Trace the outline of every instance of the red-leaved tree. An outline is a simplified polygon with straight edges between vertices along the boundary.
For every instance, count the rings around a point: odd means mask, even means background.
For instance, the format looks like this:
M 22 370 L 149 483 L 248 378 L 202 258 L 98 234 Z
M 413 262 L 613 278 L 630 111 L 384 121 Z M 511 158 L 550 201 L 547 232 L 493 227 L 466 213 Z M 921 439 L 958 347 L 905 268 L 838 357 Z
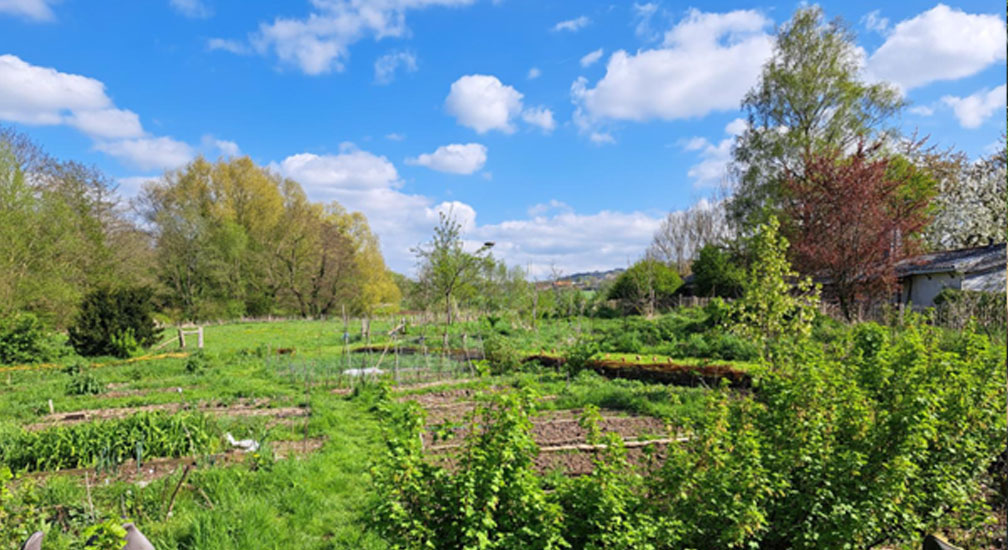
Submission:
M 880 145 L 866 146 L 862 142 L 853 154 L 845 155 L 839 150 L 812 153 L 805 159 L 803 173 L 790 175 L 786 183 L 791 253 L 798 271 L 828 279 L 845 316 L 850 320 L 854 304 L 875 302 L 891 297 L 897 281 L 894 264 L 916 250 L 916 236 L 928 223 L 929 177 L 901 158 L 888 158 L 880 154 Z

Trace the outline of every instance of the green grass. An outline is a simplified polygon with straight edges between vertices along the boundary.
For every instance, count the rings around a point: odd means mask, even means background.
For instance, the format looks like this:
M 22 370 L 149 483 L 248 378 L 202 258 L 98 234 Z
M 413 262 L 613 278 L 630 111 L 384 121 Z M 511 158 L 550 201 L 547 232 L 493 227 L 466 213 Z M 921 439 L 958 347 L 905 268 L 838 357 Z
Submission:
M 167 503 L 181 473 L 145 485 L 117 482 L 90 487 L 95 521 L 124 515 L 137 522 L 159 550 L 247 548 L 385 548 L 385 544 L 368 528 L 371 497 L 369 470 L 384 451 L 380 418 L 371 400 L 332 394 L 331 388 L 357 383 L 357 379 L 344 376 L 342 370 L 376 365 L 379 353 L 344 355 L 342 320 L 231 323 L 206 327 L 204 357 L 195 370 L 187 368 L 188 358 L 166 358 L 88 369 L 103 389 L 98 395 L 72 395 L 66 390 L 71 377 L 59 368 L 0 372 L 0 429 L 18 429 L 48 414 L 50 398 L 56 412 L 175 403 L 227 404 L 241 398 L 265 398 L 274 406 L 311 405 L 310 417 L 266 429 L 268 418 L 218 418 L 220 431 L 271 441 L 325 438 L 324 447 L 306 457 L 272 461 L 267 446 L 259 457 L 246 456 L 246 463 L 197 467 L 181 489 L 171 517 L 165 518 Z M 556 401 L 544 401 L 544 408 L 581 408 L 588 404 L 686 422 L 702 408 L 703 390 L 606 380 L 589 372 L 569 383 L 555 370 L 541 369 L 537 371 L 474 379 L 461 384 L 466 387 L 537 385 L 540 394 L 557 395 Z M 47 550 L 75 548 L 82 528 L 94 522 L 82 478 L 54 475 L 37 483 L 21 480 L 16 483 L 15 501 L 36 511 L 15 530 L 0 535 L 0 548 L 16 548 L 30 530 L 45 529 Z M 419 368 L 442 368 L 440 378 L 453 379 L 469 376 L 469 365 L 442 360 L 438 353 L 443 325 L 410 326 L 399 344 L 417 346 L 417 337 L 425 336 L 430 355 L 400 355 L 398 377 L 408 384 Z M 505 332 L 518 348 L 530 354 L 546 349 L 566 349 L 579 328 L 585 332 L 612 321 L 543 321 L 535 331 L 515 325 L 498 326 L 493 332 Z M 464 333 L 468 349 L 479 349 L 481 339 L 492 332 L 487 322 L 459 323 L 448 328 L 451 348 L 462 348 Z M 398 319 L 373 320 L 371 344 L 382 347 L 391 340 L 384 334 Z M 350 324 L 350 350 L 362 347 L 359 321 Z M 391 353 L 383 360 L 382 368 L 392 370 L 396 360 Z M 277 348 L 294 348 L 294 355 L 276 355 Z M 412 393 L 444 389 L 432 386 Z M 140 395 L 121 395 L 125 392 L 147 392 Z M 55 520 L 51 510 L 63 510 Z M 159 351 L 176 351 L 172 345 Z

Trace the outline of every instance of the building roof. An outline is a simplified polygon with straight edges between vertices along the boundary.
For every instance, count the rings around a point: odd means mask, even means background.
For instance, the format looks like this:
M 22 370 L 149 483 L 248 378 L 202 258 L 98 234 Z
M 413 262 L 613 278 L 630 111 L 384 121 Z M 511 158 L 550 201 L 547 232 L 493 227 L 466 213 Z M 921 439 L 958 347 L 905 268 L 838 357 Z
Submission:
M 1006 263 L 1006 243 L 999 243 L 986 246 L 935 252 L 904 259 L 896 265 L 897 274 L 901 277 L 915 275 L 938 273 L 960 273 L 964 274 L 982 272 L 997 268 L 1005 269 Z

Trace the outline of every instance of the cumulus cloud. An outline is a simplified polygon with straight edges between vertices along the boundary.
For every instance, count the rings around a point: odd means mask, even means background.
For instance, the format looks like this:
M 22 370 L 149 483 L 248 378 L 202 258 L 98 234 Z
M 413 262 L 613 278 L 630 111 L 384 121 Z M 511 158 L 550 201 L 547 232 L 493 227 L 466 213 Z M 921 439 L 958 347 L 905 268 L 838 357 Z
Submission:
M 640 39 L 648 41 L 656 40 L 661 35 L 654 30 L 654 24 L 653 20 L 659 11 L 659 7 L 655 2 L 640 4 L 635 3 L 633 6 L 633 18 L 635 22 L 635 33 Z
M 870 78 L 892 82 L 905 91 L 937 81 L 958 79 L 975 74 L 997 62 L 1005 60 L 1006 29 L 1004 19 L 998 14 L 969 14 L 941 3 L 933 8 L 912 18 L 899 22 L 889 33 L 885 41 L 867 60 L 866 72 Z
M 240 147 L 233 141 L 219 139 L 209 134 L 202 136 L 201 145 L 204 152 L 210 156 L 236 157 L 241 154 Z
M 555 127 L 552 111 L 543 107 L 523 108 L 523 95 L 510 85 L 504 85 L 496 76 L 475 74 L 461 77 L 452 84 L 445 102 L 446 111 L 457 120 L 459 124 L 473 129 L 480 134 L 493 130 L 498 130 L 505 133 L 513 133 L 516 129 L 513 121 L 519 117 L 527 123 L 537 126 L 547 132 Z
M 413 53 L 404 51 L 399 51 L 386 54 L 376 60 L 374 66 L 374 78 L 376 83 L 381 84 L 389 84 L 394 80 L 396 71 L 401 68 L 404 72 L 415 72 L 417 69 L 417 62 L 416 57 Z
M 566 31 L 575 32 L 589 25 L 591 21 L 587 16 L 582 15 L 576 18 L 559 22 L 551 29 L 555 32 Z
M 95 149 L 106 153 L 142 170 L 164 170 L 178 167 L 187 163 L 193 158 L 194 154 L 192 147 L 187 144 L 168 137 L 144 137 L 134 139 L 106 142 L 99 142 L 95 144 Z
M 486 241 L 495 241 L 494 255 L 513 265 L 528 266 L 534 276 L 547 276 L 551 264 L 562 265 L 567 272 L 610 268 L 625 265 L 627 260 L 639 257 L 662 220 L 640 212 L 626 213 L 604 211 L 591 214 L 578 214 L 568 205 L 556 200 L 529 208 L 529 218 L 480 225 L 474 207 L 459 201 L 438 202 L 423 195 L 407 193 L 394 165 L 384 157 L 360 150 L 350 144 L 344 144 L 335 155 L 297 154 L 271 165 L 272 169 L 301 183 L 310 199 L 318 201 L 337 201 L 347 209 L 364 213 L 379 240 L 389 268 L 408 273 L 413 271 L 416 261 L 410 249 L 429 239 L 440 212 L 449 212 L 462 224 L 468 248 L 473 250 Z
M 0 14 L 8 14 L 36 21 L 50 21 L 54 19 L 54 15 L 51 5 L 56 2 L 53 0 L 0 0 Z
M 466 144 L 452 144 L 439 147 L 432 153 L 422 154 L 415 158 L 406 159 L 407 164 L 413 164 L 427 167 L 442 172 L 467 175 L 472 174 L 483 167 L 487 158 L 487 149 L 484 145 L 477 143 L 470 143 Z
M 283 63 L 297 67 L 306 74 L 314 75 L 343 70 L 348 59 L 350 46 L 364 38 L 382 39 L 392 37 L 401 37 L 407 34 L 406 15 L 408 11 L 433 6 L 458 6 L 471 4 L 474 0 L 386 0 L 379 2 L 364 0 L 312 0 L 314 11 L 306 18 L 277 18 L 271 23 L 262 23 L 257 31 L 250 36 L 250 42 L 258 53 L 265 55 L 272 53 Z
M 494 129 L 511 134 L 515 129 L 511 120 L 521 112 L 523 95 L 512 87 L 501 83 L 495 76 L 474 74 L 461 77 L 451 85 L 450 91 L 445 101 L 446 111 L 457 119 L 458 123 L 471 128 L 481 134 Z
M 548 277 L 552 265 L 561 266 L 568 273 L 610 269 L 623 266 L 640 257 L 660 224 L 661 219 L 639 212 L 626 213 L 610 211 L 603 211 L 591 214 L 579 214 L 557 200 L 549 204 L 533 206 L 530 210 L 530 218 L 476 226 L 466 237 L 476 242 L 495 241 L 494 255 L 504 259 L 508 264 L 527 267 L 534 278 Z
M 996 112 L 1004 113 L 1006 105 L 1006 85 L 1002 85 L 990 90 L 982 90 L 966 97 L 944 96 L 942 102 L 952 108 L 955 115 L 962 127 L 971 129 L 979 126 Z
M 75 128 L 95 140 L 95 148 L 118 158 L 131 165 L 146 169 L 174 168 L 191 160 L 193 152 L 191 146 L 168 137 L 153 137 L 144 132 L 137 113 L 117 107 L 106 93 L 104 83 L 85 76 L 60 72 L 52 68 L 32 65 L 13 55 L 1 55 L 0 60 L 0 119 L 30 125 L 65 125 Z
M 202 0 L 170 0 L 170 4 L 173 9 L 185 17 L 194 18 L 209 18 L 213 12 Z
M 89 136 L 108 139 L 138 137 L 144 133 L 137 114 L 131 111 L 111 108 L 96 110 L 85 110 L 73 112 L 67 117 L 66 122 Z
M 532 67 L 528 72 L 527 77 L 529 80 L 533 80 L 540 77 L 541 75 L 541 71 L 540 69 L 536 67 Z
M 704 13 L 694 9 L 681 21 L 666 32 L 660 48 L 644 50 L 634 54 L 621 50 L 612 54 L 608 61 L 605 76 L 593 86 L 583 76 L 573 83 L 571 89 L 572 100 L 576 106 L 574 121 L 587 133 L 593 132 L 596 125 L 607 120 L 645 121 L 654 119 L 669 120 L 701 117 L 711 112 L 737 109 L 742 96 L 756 83 L 763 64 L 772 53 L 772 37 L 765 32 L 772 22 L 755 10 L 739 10 L 726 13 Z
M 600 48 L 583 56 L 580 60 L 580 65 L 583 67 L 587 67 L 593 64 L 599 60 L 603 55 L 604 50 Z
M 712 188 L 720 185 L 726 176 L 728 166 L 731 161 L 731 151 L 735 138 L 746 130 L 747 124 L 744 119 L 738 118 L 728 123 L 725 128 L 726 137 L 715 144 L 702 137 L 694 137 L 682 143 L 683 150 L 699 152 L 700 161 L 689 168 L 687 175 L 692 180 L 695 188 Z
M 522 120 L 531 125 L 536 126 L 548 133 L 552 131 L 555 127 L 555 121 L 551 110 L 543 107 L 526 108 L 522 113 Z

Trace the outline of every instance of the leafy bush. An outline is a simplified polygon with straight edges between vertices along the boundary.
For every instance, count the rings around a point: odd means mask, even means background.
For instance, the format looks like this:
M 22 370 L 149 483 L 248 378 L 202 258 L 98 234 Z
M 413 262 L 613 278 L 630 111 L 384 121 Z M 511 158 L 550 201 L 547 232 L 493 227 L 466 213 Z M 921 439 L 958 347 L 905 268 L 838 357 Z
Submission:
M 197 352 L 190 354 L 186 360 L 185 367 L 186 372 L 190 374 L 202 374 L 216 366 L 218 361 L 218 357 L 203 350 L 198 350 Z
M 66 392 L 70 395 L 94 395 L 102 392 L 102 385 L 98 379 L 90 372 L 88 364 L 82 361 L 75 361 L 68 364 L 63 370 L 70 378 L 67 384 Z
M 578 341 L 566 351 L 564 359 L 564 366 L 568 376 L 573 376 L 587 368 L 598 352 L 598 345 L 593 340 L 583 338 Z
M 90 293 L 85 297 L 73 324 L 69 329 L 69 340 L 74 349 L 82 356 L 112 355 L 119 357 L 128 357 L 140 347 L 148 347 L 156 343 L 160 336 L 161 330 L 153 322 L 153 311 L 152 292 L 149 288 L 137 287 L 115 289 L 101 288 Z
M 23 313 L 18 315 L 0 319 L 0 364 L 34 363 L 52 361 L 62 356 L 61 344 L 55 335 L 47 331 L 43 323 L 34 315 L 30 313 Z
M 972 320 L 977 321 L 988 334 L 999 334 L 1003 335 L 1008 324 L 1004 293 L 969 291 L 947 288 L 941 291 L 934 299 L 935 309 L 935 320 L 940 325 L 957 330 L 963 328 Z
M 744 278 L 744 270 L 733 259 L 728 251 L 710 243 L 701 248 L 697 258 L 691 265 L 696 296 L 735 298 L 740 295 Z
M 493 404 L 480 406 L 467 420 L 469 431 L 457 459 L 457 467 L 450 469 L 426 462 L 420 436 L 424 427 L 424 412 L 415 404 L 398 412 L 393 419 L 396 428 L 386 433 L 387 455 L 373 471 L 377 497 L 373 513 L 376 529 L 397 548 L 417 548 L 551 549 L 563 547 L 561 509 L 546 493 L 534 469 L 533 459 L 538 451 L 530 432 L 530 417 L 535 395 L 526 393 L 497 395 Z
M 491 335 L 483 341 L 484 357 L 489 363 L 491 374 L 499 374 L 513 372 L 520 369 L 523 357 L 517 348 L 515 348 L 512 342 L 505 337 L 498 335 Z
M 620 275 L 608 292 L 608 298 L 612 300 L 619 300 L 624 310 L 640 314 L 650 314 L 669 305 L 676 290 L 682 285 L 682 281 L 678 274 L 667 265 L 657 260 L 651 259 L 644 259 L 636 263 Z
M 104 522 L 91 526 L 84 530 L 82 537 L 85 541 L 84 550 L 120 550 L 124 545 L 126 532 L 118 521 L 114 518 L 110 518 Z

